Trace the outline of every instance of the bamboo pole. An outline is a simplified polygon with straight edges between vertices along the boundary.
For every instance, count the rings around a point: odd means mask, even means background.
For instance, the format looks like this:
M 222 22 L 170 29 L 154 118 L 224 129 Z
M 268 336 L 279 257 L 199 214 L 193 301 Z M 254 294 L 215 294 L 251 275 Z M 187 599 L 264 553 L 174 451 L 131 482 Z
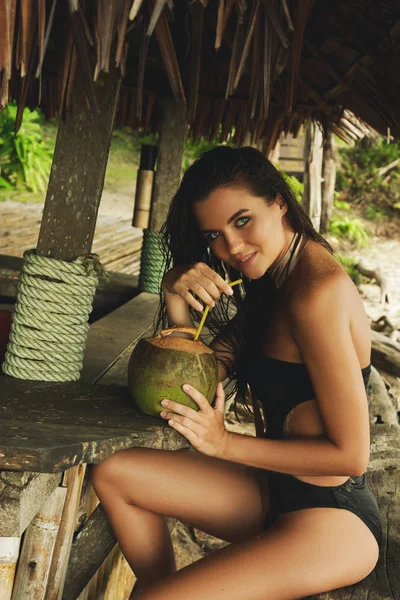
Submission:
M 130 598 L 131 594 L 136 578 L 131 568 L 121 553 L 122 557 L 121 562 L 120 578 L 117 590 L 117 594 L 116 598 L 119 600 L 127 600 Z
M 118 545 L 116 545 L 112 553 L 112 566 L 111 570 L 104 593 L 104 600 L 118 600 L 117 592 L 121 574 L 122 558 L 122 554 L 120 549 Z
M 65 476 L 64 484 L 66 488 L 66 497 L 59 530 L 53 554 L 45 596 L 45 600 L 60 600 L 62 596 L 70 551 L 75 527 L 77 511 L 81 493 L 83 481 L 86 469 L 86 465 L 81 464 L 66 471 Z
M 26 530 L 18 565 L 12 596 L 12 600 L 44 600 L 52 556 L 58 532 L 67 491 L 65 487 L 57 487 L 53 493 L 36 515 Z
M 4 537 L 0 539 L 0 596 L 1 600 L 10 600 L 15 577 L 16 568 L 19 552 L 21 538 L 17 537 Z
M 86 595 L 80 600 L 90 600 L 95 598 L 98 577 L 99 575 L 99 570 L 97 570 L 84 589 L 82 593 Z M 93 488 L 90 483 L 91 491 L 87 499 L 88 505 L 87 517 L 89 518 L 99 504 L 99 501 L 95 493 Z

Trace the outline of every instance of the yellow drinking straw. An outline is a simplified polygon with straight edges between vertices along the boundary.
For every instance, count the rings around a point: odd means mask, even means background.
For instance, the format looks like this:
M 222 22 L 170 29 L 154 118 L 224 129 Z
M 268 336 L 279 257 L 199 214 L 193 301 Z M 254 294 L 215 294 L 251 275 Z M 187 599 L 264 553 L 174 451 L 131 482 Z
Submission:
M 207 305 L 195 335 L 194 340 L 195 341 L 197 341 L 200 335 L 202 329 L 204 325 L 207 315 L 211 306 Z M 238 279 L 233 282 L 229 283 L 227 284 L 231 286 L 231 287 L 240 283 L 242 283 L 243 279 Z

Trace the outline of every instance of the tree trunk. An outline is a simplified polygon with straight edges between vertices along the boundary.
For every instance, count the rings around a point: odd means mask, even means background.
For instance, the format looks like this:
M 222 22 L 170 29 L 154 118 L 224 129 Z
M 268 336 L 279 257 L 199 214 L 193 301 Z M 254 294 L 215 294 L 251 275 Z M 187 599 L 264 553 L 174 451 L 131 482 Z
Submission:
M 333 132 L 329 131 L 323 147 L 323 171 L 322 194 L 322 206 L 321 217 L 320 230 L 323 234 L 328 231 L 334 203 L 334 195 L 336 179 L 336 144 Z

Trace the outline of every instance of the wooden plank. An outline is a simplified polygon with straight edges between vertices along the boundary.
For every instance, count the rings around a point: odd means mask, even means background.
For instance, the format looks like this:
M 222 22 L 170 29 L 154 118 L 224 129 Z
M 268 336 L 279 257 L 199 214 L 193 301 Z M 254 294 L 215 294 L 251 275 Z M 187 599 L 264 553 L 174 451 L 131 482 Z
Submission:
M 157 295 L 143 292 L 119 308 L 92 325 L 89 330 L 80 381 L 94 383 L 98 381 L 125 350 L 139 339 L 145 332 L 151 336 L 154 316 L 158 306 L 159 299 Z
M 135 412 L 127 388 L 119 386 L 100 386 L 69 382 L 63 383 L 25 381 L 7 377 L 0 377 L 0 469 L 21 470 L 50 473 L 58 472 L 81 463 L 93 463 L 101 461 L 119 450 L 136 446 L 157 448 L 188 447 L 187 441 L 159 418 L 152 418 Z
M 61 480 L 61 475 L 57 474 L 4 471 L 0 473 L 0 537 L 20 537 L 37 512 L 43 504 L 59 485 Z

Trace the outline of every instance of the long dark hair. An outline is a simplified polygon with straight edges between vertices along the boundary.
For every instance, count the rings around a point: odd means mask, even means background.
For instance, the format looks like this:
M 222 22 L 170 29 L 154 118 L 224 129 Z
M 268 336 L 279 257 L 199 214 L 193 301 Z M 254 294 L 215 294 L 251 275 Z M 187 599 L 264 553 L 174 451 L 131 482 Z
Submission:
M 247 408 L 246 395 L 248 381 L 246 365 L 246 358 L 251 350 L 261 343 L 261 338 L 273 310 L 276 296 L 276 288 L 269 274 L 265 273 L 259 280 L 249 280 L 229 265 L 221 261 L 211 252 L 207 241 L 198 228 L 193 210 L 194 203 L 205 199 L 218 187 L 241 186 L 255 196 L 264 197 L 267 204 L 272 204 L 279 193 L 287 206 L 285 217 L 291 228 L 303 236 L 303 240 L 315 240 L 333 254 L 333 250 L 328 243 L 314 228 L 310 219 L 294 196 L 284 177 L 261 152 L 251 147 L 234 148 L 227 146 L 219 146 L 201 155 L 188 169 L 183 177 L 179 188 L 172 200 L 166 221 L 161 230 L 166 272 L 175 266 L 191 265 L 200 262 L 206 263 L 228 282 L 242 277 L 243 286 L 235 286 L 233 296 L 228 297 L 223 294 L 207 318 L 207 327 L 211 338 L 216 336 L 227 352 L 218 352 L 218 358 L 225 366 L 233 384 L 228 397 L 235 394 L 235 413 L 237 401 L 242 402 Z M 159 309 L 156 319 L 156 329 L 167 327 L 167 313 L 164 299 L 161 291 Z M 201 314 L 189 306 L 190 313 L 195 323 L 199 322 Z M 234 361 L 229 357 L 234 354 Z

